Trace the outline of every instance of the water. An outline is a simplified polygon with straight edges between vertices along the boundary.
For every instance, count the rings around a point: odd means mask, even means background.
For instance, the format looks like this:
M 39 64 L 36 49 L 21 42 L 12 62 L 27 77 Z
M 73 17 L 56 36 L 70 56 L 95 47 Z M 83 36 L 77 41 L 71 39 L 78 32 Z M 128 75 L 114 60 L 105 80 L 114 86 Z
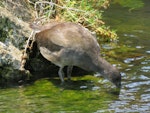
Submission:
M 103 111 L 107 112 L 124 113 L 149 113 L 150 111 L 150 51 L 150 20 L 150 9 L 148 4 L 150 4 L 150 1 L 146 0 L 145 1 L 145 7 L 131 12 L 126 9 L 128 8 L 120 8 L 120 6 L 113 6 L 115 7 L 109 9 L 109 11 L 105 14 L 107 18 L 105 18 L 108 23 L 109 24 L 110 24 L 112 28 L 117 29 L 118 34 L 120 38 L 119 42 L 120 48 L 122 50 L 116 50 L 118 56 L 117 58 L 122 62 L 118 63 L 121 65 L 119 69 L 122 69 L 123 82 L 123 86 L 120 92 L 119 99 L 118 101 L 113 101 L 113 102 L 109 104 L 109 108 L 106 110 L 100 110 L 97 112 L 103 112 Z M 121 45 L 125 46 L 123 47 L 123 49 Z M 117 49 L 119 48 L 118 46 Z
M 63 88 L 60 84 L 59 78 L 47 78 L 38 80 L 31 84 L 30 85 L 13 88 L 0 89 L 0 113 L 149 113 L 150 111 L 150 45 L 150 10 L 149 6 L 150 2 L 149 0 L 145 0 L 146 2 L 145 7 L 138 10 L 135 10 L 130 12 L 127 8 L 123 8 L 117 5 L 112 5 L 105 14 L 105 20 L 113 29 L 117 29 L 117 32 L 120 38 L 118 43 L 100 44 L 105 52 L 105 56 L 112 64 L 117 66 L 121 70 L 122 78 L 122 87 L 119 94 L 114 90 L 114 86 L 109 82 L 101 78 L 89 75 L 81 76 L 76 76 L 72 78 L 72 82 L 67 82 Z

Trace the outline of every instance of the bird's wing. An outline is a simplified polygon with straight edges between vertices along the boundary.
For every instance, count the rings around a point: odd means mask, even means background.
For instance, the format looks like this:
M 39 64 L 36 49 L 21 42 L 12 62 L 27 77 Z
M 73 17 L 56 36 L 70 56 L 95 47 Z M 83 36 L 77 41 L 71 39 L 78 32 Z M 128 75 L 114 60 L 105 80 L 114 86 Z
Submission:
M 63 48 L 67 48 L 78 49 L 82 51 L 86 52 L 90 54 L 99 54 L 100 50 L 98 43 L 96 39 L 88 30 L 81 26 L 76 24 L 66 23 L 68 24 L 58 24 L 50 29 L 45 30 L 37 34 L 37 39 L 41 41 L 39 42 L 43 42 L 44 45 L 51 49 L 52 47 L 56 49 L 59 48 L 59 49 Z

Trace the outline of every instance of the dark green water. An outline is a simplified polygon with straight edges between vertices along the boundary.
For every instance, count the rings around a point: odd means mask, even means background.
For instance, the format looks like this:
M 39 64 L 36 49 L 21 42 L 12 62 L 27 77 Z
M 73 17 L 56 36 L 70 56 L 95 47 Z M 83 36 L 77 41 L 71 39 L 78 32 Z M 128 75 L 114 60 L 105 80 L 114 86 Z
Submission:
M 118 43 L 103 44 L 101 45 L 105 53 L 106 57 L 111 63 L 115 65 L 121 70 L 123 79 L 122 82 L 122 87 L 120 93 L 116 94 L 114 90 L 114 86 L 104 79 L 95 77 L 91 75 L 81 76 L 72 78 L 72 82 L 67 82 L 65 87 L 59 86 L 60 82 L 59 78 L 53 79 L 44 79 L 38 80 L 31 85 L 21 87 L 2 89 L 0 89 L 0 113 L 149 113 L 150 109 L 150 20 L 150 6 L 149 8 L 150 1 L 147 0 L 145 7 L 130 12 L 127 8 L 123 8 L 117 5 L 112 5 L 103 16 L 107 24 L 111 26 L 111 28 L 116 29 L 118 34 L 120 38 Z

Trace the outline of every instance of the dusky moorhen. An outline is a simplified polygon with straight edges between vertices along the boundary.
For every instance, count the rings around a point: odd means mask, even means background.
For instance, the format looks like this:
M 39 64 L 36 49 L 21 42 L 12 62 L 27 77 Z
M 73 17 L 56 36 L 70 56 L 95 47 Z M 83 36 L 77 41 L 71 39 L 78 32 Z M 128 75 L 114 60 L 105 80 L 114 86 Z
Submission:
M 104 59 L 100 56 L 100 48 L 98 43 L 96 39 L 97 38 L 93 36 L 89 30 L 78 24 L 69 22 L 52 22 L 42 26 L 37 26 L 33 24 L 30 25 L 31 28 L 37 31 L 36 36 L 35 34 L 35 39 L 38 45 L 40 51 L 44 58 L 58 66 L 59 66 L 59 69 L 58 74 L 63 84 L 64 80 L 64 75 L 63 68 L 68 65 L 67 74 L 69 80 L 71 76 L 72 67 L 75 66 L 79 67 L 87 71 L 91 71 L 100 73 L 102 74 L 104 78 L 108 79 L 110 81 L 118 87 L 122 86 L 121 85 L 121 76 L 119 71 Z

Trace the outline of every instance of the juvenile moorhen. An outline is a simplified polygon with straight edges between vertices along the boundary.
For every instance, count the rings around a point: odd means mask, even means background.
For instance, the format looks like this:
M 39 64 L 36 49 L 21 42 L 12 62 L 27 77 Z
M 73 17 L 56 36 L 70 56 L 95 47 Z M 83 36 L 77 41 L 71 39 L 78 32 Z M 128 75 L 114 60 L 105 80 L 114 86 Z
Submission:
M 104 59 L 100 56 L 100 48 L 98 43 L 96 39 L 91 33 L 89 30 L 78 24 L 69 22 L 57 23 L 58 22 L 53 22 L 46 25 L 39 27 L 32 25 L 31 24 L 31 28 L 38 30 L 38 34 L 36 32 L 35 39 L 38 45 L 40 51 L 44 58 L 45 58 L 49 61 L 60 67 L 58 73 L 60 78 L 63 83 L 64 81 L 64 75 L 63 68 L 68 65 L 67 74 L 68 77 L 70 80 L 71 76 L 72 67 L 75 66 L 79 67 L 85 70 L 90 71 L 101 73 L 104 77 L 113 83 L 118 87 L 122 86 L 121 85 L 121 76 L 119 71 Z

